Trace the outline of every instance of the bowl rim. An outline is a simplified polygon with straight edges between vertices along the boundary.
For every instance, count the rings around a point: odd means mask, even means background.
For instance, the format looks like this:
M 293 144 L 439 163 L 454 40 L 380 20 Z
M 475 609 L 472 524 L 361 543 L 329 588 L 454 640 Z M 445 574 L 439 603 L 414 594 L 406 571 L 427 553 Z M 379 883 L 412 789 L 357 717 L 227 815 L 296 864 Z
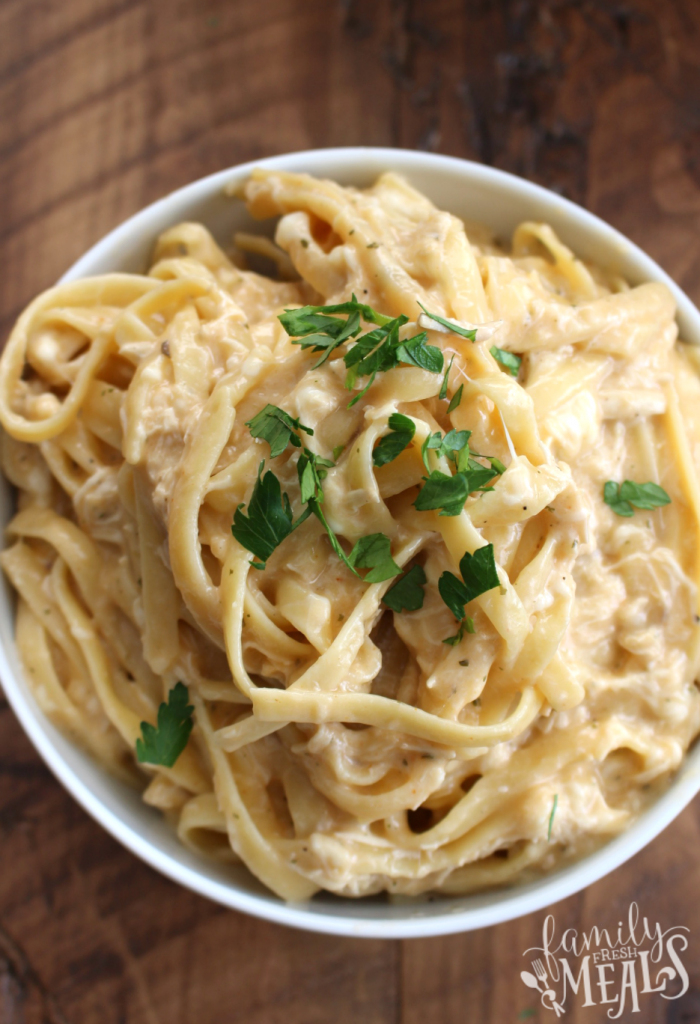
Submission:
M 155 845 L 105 805 L 85 780 L 64 760 L 47 729 L 48 719 L 42 714 L 24 680 L 15 675 L 4 646 L 0 642 L 0 680 L 10 706 L 39 755 L 73 798 L 116 840 L 158 872 L 197 893 L 230 908 L 282 925 L 339 936 L 395 939 L 429 937 L 489 927 L 538 911 L 578 892 L 613 871 L 651 842 L 687 805 L 700 790 L 700 743 L 691 748 L 666 791 L 629 828 L 592 853 L 535 883 L 497 891 L 497 900 L 466 908 L 457 908 L 452 899 L 441 914 L 430 903 L 431 911 L 422 917 L 418 904 L 411 904 L 411 917 L 358 917 L 344 911 L 358 905 L 355 901 L 333 903 L 331 911 L 311 902 L 304 904 L 287 903 L 272 894 L 260 894 L 242 889 L 234 880 L 227 884 L 206 876 Z M 450 156 L 381 147 L 336 147 L 323 149 L 302 150 L 235 165 L 191 182 L 138 211 L 99 240 L 62 275 L 60 283 L 88 276 L 92 267 L 124 242 L 149 232 L 149 225 L 181 201 L 195 202 L 219 194 L 232 179 L 245 177 L 255 168 L 318 171 L 319 165 L 341 161 L 360 170 L 370 165 L 410 175 L 412 170 L 456 172 L 467 182 L 489 183 L 548 207 L 597 238 L 603 247 L 623 254 L 639 269 L 638 279 L 661 281 L 670 288 L 678 305 L 678 319 L 685 339 L 700 342 L 700 311 L 661 267 L 629 239 L 594 214 L 543 187 L 499 169 Z

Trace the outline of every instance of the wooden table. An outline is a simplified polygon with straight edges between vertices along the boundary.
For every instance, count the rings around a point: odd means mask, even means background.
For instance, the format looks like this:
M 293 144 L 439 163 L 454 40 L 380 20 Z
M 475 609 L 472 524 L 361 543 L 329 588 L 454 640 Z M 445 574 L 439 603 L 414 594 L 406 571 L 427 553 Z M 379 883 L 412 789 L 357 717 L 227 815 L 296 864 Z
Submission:
M 4 335 L 22 306 L 104 233 L 139 208 L 181 184 L 226 166 L 287 150 L 358 143 L 430 149 L 492 163 L 557 189 L 609 220 L 650 252 L 697 301 L 700 297 L 700 4 L 695 0 L 340 0 L 0 0 L 0 314 Z M 0 719 L 0 1024 L 209 1024 L 242 1020 L 249 1024 L 477 1024 L 548 1018 L 518 978 L 524 949 L 538 942 L 546 912 L 476 934 L 403 942 L 350 940 L 298 933 L 229 912 L 174 886 L 127 853 L 92 822 L 52 778 L 3 703 Z M 555 908 L 558 927 L 614 926 L 633 899 L 654 921 L 691 928 L 691 988 L 680 1003 L 647 996 L 632 1021 L 700 1022 L 700 805 L 695 802 L 658 841 L 613 875 Z M 604 1021 L 606 1007 L 582 1008 L 567 1013 L 572 1021 Z

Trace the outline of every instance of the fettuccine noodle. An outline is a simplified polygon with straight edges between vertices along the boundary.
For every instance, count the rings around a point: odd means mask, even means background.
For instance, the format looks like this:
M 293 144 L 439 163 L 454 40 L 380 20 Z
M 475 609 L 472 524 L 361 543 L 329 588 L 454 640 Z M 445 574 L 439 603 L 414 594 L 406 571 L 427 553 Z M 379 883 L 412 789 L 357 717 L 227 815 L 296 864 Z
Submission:
M 298 901 L 323 888 L 352 898 L 373 893 L 462 893 L 534 876 L 580 856 L 627 827 L 666 785 L 700 728 L 698 597 L 700 566 L 700 387 L 695 354 L 678 341 L 673 298 L 661 283 L 634 286 L 576 259 L 546 224 L 522 223 L 505 249 L 488 232 L 440 211 L 396 174 L 385 174 L 364 192 L 302 175 L 260 170 L 247 181 L 242 195 L 256 218 L 277 217 L 276 242 L 241 234 L 233 261 L 200 224 L 180 224 L 160 236 L 148 275 L 115 274 L 59 285 L 37 298 L 19 318 L 0 363 L 4 472 L 20 493 L 1 563 L 19 596 L 15 635 L 27 679 L 43 711 L 112 771 L 141 783 L 145 801 L 169 815 L 184 844 L 223 860 L 240 860 L 277 895 Z M 422 609 L 395 613 L 382 602 L 393 580 L 367 584 L 344 565 L 313 514 L 257 569 L 230 529 L 235 509 L 249 502 L 263 459 L 301 514 L 296 447 L 270 460 L 270 448 L 245 425 L 270 402 L 314 431 L 303 440 L 313 453 L 335 462 L 324 480 L 324 513 L 345 551 L 368 534 L 385 533 L 398 567 L 423 566 L 427 581 Z M 341 348 L 315 369 L 316 355 L 290 339 L 277 317 L 288 307 L 341 303 L 353 295 L 386 317 L 409 316 L 402 337 L 416 332 L 421 309 L 478 328 L 475 342 L 434 325 L 427 336 L 452 364 L 445 398 L 439 395 L 443 375 L 405 364 L 383 372 L 350 409 Z M 457 516 L 417 510 L 413 504 L 425 474 L 420 448 L 430 432 L 470 429 L 472 446 L 506 466 L 490 490 L 473 493 Z M 135 743 L 178 681 L 187 685 L 196 723 L 187 745 L 172 767 L 136 763 Z M 500 583 L 467 606 L 476 630 L 449 646 L 456 620 L 438 593 L 437 579 L 487 543 L 493 545 Z M 606 480 L 661 484 L 672 503 L 622 518 L 602 500 Z M 378 468 L 371 455 L 396 411 L 413 420 L 416 436 L 396 459 Z M 278 281 L 241 268 L 243 249 L 267 260 Z M 517 379 L 490 354 L 493 346 L 523 357 Z M 450 462 L 440 454 L 432 465 L 450 475 Z

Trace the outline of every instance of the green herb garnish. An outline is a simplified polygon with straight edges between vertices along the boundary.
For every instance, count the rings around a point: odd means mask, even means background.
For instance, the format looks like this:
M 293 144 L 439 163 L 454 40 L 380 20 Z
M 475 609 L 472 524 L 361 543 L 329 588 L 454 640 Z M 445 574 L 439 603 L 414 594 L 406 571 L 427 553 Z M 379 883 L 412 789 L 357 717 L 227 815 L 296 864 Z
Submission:
M 328 469 L 334 467 L 334 462 L 317 455 L 308 449 L 304 448 L 299 457 L 297 465 L 297 472 L 300 486 L 301 498 L 302 503 L 307 503 L 311 498 L 322 502 L 322 482 L 326 477 Z
M 444 366 L 444 355 L 439 348 L 427 344 L 427 332 L 422 332 L 417 335 L 398 344 L 396 351 L 397 360 L 403 363 L 415 366 L 433 373 L 440 373 Z
M 448 320 L 430 312 L 418 301 L 418 304 L 425 314 L 425 315 L 450 331 L 473 342 L 476 340 L 477 328 L 464 328 L 457 325 Z
M 451 572 L 444 571 L 438 582 L 439 593 L 444 602 L 459 622 L 465 621 L 464 606 L 477 597 L 501 585 L 495 562 L 493 544 L 488 544 L 478 549 L 473 555 L 467 551 L 460 562 L 461 579 Z M 461 628 L 456 638 L 448 638 L 447 642 L 457 644 L 465 632 L 473 632 L 473 621 Z
M 354 294 L 349 302 L 325 306 L 306 306 L 296 309 L 288 309 L 278 318 L 294 344 L 300 344 L 303 349 L 312 348 L 314 352 L 323 352 L 322 358 L 313 366 L 315 368 L 325 362 L 335 348 L 361 332 L 360 319 L 381 326 L 390 322 L 391 318 L 379 314 L 368 305 L 359 303 Z M 347 314 L 347 319 L 341 319 L 339 315 Z
M 428 435 L 421 447 L 422 458 L 429 474 L 414 504 L 420 510 L 443 508 L 441 515 L 458 515 L 469 495 L 477 491 L 493 489 L 488 486 L 493 478 L 505 472 L 505 466 L 495 457 L 472 453 L 469 448 L 470 430 L 459 431 L 452 429 L 443 437 L 440 431 Z M 436 470 L 431 471 L 428 454 L 432 449 L 437 455 L 446 457 L 455 464 L 457 471 L 452 477 Z M 486 459 L 491 463 L 488 467 L 475 460 L 479 458 Z
M 431 450 L 436 451 L 438 457 L 445 456 L 455 463 L 459 471 L 468 468 L 469 458 L 469 448 L 468 443 L 472 432 L 467 430 L 459 431 L 452 429 L 443 437 L 440 431 L 428 435 L 421 448 L 421 452 L 426 469 L 430 473 L 430 467 L 427 453 Z
M 475 629 L 473 620 L 470 616 L 465 616 L 461 623 L 457 633 L 455 635 L 445 638 L 442 642 L 451 646 L 456 646 L 462 639 L 466 633 L 473 634 L 475 633 Z
M 459 406 L 461 402 L 463 391 L 464 384 L 461 384 L 453 396 L 448 406 L 447 411 L 448 414 L 452 413 Z
M 254 568 L 261 570 L 265 568 L 267 560 L 277 547 L 308 515 L 308 511 L 294 523 L 289 498 L 286 493 L 282 494 L 279 480 L 271 470 L 263 475 L 264 460 L 259 466 L 257 479 L 249 502 L 247 515 L 243 513 L 244 503 L 239 504 L 234 514 L 234 521 L 231 529 L 233 535 L 242 546 L 254 554 L 260 561 L 251 563 Z
M 354 546 L 347 559 L 352 568 L 371 568 L 370 572 L 364 577 L 364 581 L 370 583 L 378 583 L 398 575 L 401 571 L 400 567 L 396 564 L 391 556 L 391 543 L 389 538 L 380 532 L 360 538 Z
M 435 510 L 440 509 L 439 514 L 443 516 L 455 516 L 460 514 L 470 492 L 468 480 L 464 474 L 457 473 L 453 477 L 438 471 L 433 471 L 425 482 L 414 502 L 414 506 L 418 511 Z
M 499 472 L 493 468 L 483 466 L 470 460 L 470 468 L 465 471 L 458 472 L 451 476 L 438 471 L 431 472 L 413 503 L 415 508 L 419 511 L 441 509 L 440 516 L 455 516 L 460 514 L 468 496 L 472 493 L 489 489 L 488 484 Z
M 160 704 L 157 715 L 157 727 L 147 722 L 141 722 L 142 738 L 136 739 L 136 754 L 138 762 L 164 766 L 171 769 L 187 744 L 193 725 L 192 716 L 194 709 L 188 702 L 188 688 L 179 681 L 168 694 L 168 701 Z
M 441 386 L 438 396 L 440 400 L 444 400 L 446 398 L 447 392 L 449 374 L 451 370 L 454 360 L 455 356 L 454 353 L 445 372 Z
M 385 372 L 403 363 L 438 373 L 444 368 L 444 358 L 441 349 L 427 344 L 427 334 L 423 332 L 403 341 L 399 341 L 399 328 L 409 321 L 405 314 L 392 319 L 376 312 L 370 306 L 358 302 L 353 293 L 352 301 L 330 306 L 307 306 L 300 309 L 288 309 L 278 318 L 294 343 L 323 354 L 315 366 L 320 366 L 340 344 L 356 339 L 356 344 L 343 356 L 347 371 L 345 385 L 348 390 L 353 390 L 359 377 L 369 377 L 367 384 L 349 403 L 348 408 L 357 403 L 372 385 L 377 373 Z M 361 336 L 361 319 L 375 325 L 374 329 Z
M 506 350 L 493 346 L 489 349 L 491 354 L 512 376 L 517 377 L 522 362 L 522 358 Z
M 399 341 L 399 328 L 408 322 L 408 318 L 402 315 L 360 337 L 343 359 L 348 370 L 345 383 L 346 388 L 350 391 L 354 387 L 358 378 L 368 376 L 369 380 L 364 389 L 352 399 L 348 406 L 354 405 L 367 391 L 374 381 L 377 373 L 386 372 L 403 363 L 438 373 L 444 368 L 444 357 L 440 349 L 427 344 L 427 334 L 422 332 L 404 341 Z
M 415 434 L 415 423 L 408 417 L 399 413 L 394 413 L 389 418 L 388 422 L 391 432 L 381 438 L 372 455 L 374 465 L 378 467 L 385 465 L 393 460 L 409 445 Z
M 397 613 L 405 611 L 415 611 L 422 608 L 424 600 L 424 592 L 423 588 L 427 581 L 425 571 L 421 565 L 416 564 L 387 591 L 383 598 L 383 603 Z
M 609 505 L 615 514 L 625 517 L 630 517 L 634 515 L 633 507 L 643 510 L 652 510 L 670 504 L 672 499 L 663 488 L 652 482 L 639 484 L 626 479 L 621 485 L 613 481 L 607 481 L 604 486 L 604 502 Z
M 274 458 L 285 451 L 289 442 L 295 447 L 301 447 L 301 441 L 296 432 L 302 430 L 309 435 L 313 435 L 314 430 L 301 424 L 299 418 L 294 418 L 289 414 L 275 405 L 269 404 L 245 424 L 250 427 L 250 432 L 253 437 L 268 441 L 270 448 L 270 457 Z

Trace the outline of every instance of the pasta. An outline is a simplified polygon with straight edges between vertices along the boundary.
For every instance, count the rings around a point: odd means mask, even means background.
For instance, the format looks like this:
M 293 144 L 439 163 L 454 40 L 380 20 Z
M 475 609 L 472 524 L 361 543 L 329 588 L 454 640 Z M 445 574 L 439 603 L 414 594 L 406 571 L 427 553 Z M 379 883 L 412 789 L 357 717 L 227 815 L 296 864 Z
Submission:
M 677 339 L 673 298 L 661 283 L 635 286 L 575 258 L 546 224 L 523 223 L 505 248 L 485 228 L 461 223 L 390 172 L 364 191 L 295 174 L 258 170 L 241 193 L 255 218 L 278 218 L 275 241 L 242 234 L 229 258 L 201 224 L 179 224 L 159 237 L 147 275 L 114 274 L 59 285 L 37 298 L 19 318 L 0 362 L 3 471 L 19 492 L 1 563 L 18 595 L 16 637 L 24 671 L 42 710 L 109 769 L 142 788 L 144 801 L 166 813 L 184 844 L 224 861 L 240 860 L 280 898 L 300 901 L 323 889 L 342 895 L 463 893 L 531 878 L 585 854 L 628 826 L 664 788 L 700 729 L 698 580 L 700 573 L 700 388 L 697 354 Z M 186 686 L 195 725 L 172 764 L 137 761 L 135 752 L 180 682 Z M 316 345 L 285 329 L 285 309 L 347 305 Z M 240 540 L 265 520 L 255 501 L 276 480 L 279 534 L 265 559 Z M 348 369 L 371 329 L 391 343 L 394 362 L 364 376 Z M 471 481 L 456 508 L 425 503 L 430 480 L 448 488 Z M 268 409 L 283 443 L 279 455 L 255 426 Z M 355 333 L 329 346 L 330 336 L 362 306 Z M 269 262 L 274 279 L 245 268 L 246 252 Z M 390 592 L 411 579 L 413 597 L 398 608 Z M 477 566 L 491 581 L 469 591 Z M 370 562 L 370 537 L 385 560 Z

